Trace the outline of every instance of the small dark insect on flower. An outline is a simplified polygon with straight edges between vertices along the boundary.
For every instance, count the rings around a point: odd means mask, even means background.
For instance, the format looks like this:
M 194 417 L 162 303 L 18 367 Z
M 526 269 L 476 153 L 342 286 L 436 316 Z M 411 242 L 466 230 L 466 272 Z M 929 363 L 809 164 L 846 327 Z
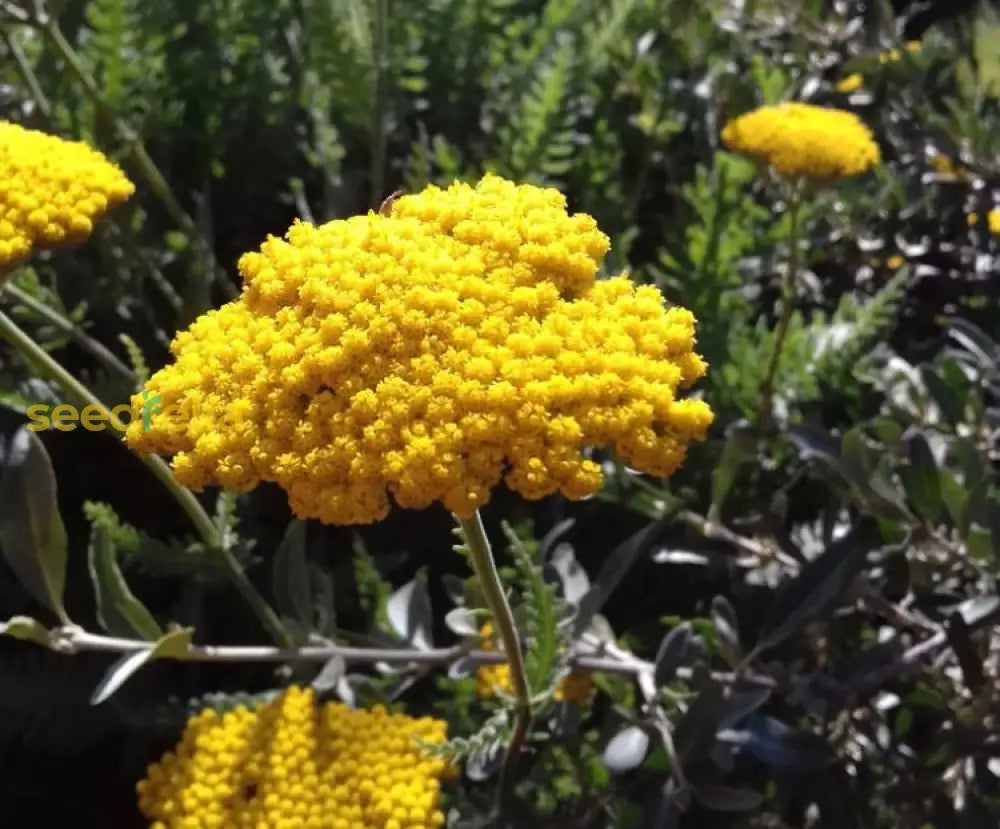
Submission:
M 392 205 L 399 196 L 403 194 L 403 190 L 396 190 L 387 197 L 382 203 L 378 211 L 379 215 L 386 216 L 388 215 L 391 209 Z

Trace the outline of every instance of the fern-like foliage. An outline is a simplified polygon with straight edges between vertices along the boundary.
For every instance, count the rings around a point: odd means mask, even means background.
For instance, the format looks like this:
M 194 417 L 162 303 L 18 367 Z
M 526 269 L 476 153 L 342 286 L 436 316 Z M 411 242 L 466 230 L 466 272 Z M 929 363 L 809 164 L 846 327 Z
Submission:
M 120 334 L 119 339 L 125 348 L 132 370 L 135 376 L 137 385 L 141 387 L 148 381 L 151 373 L 141 348 L 134 339 L 126 334 Z
M 547 581 L 544 577 L 539 545 L 535 540 L 526 541 L 505 521 L 502 526 L 508 542 L 508 549 L 514 561 L 523 610 L 521 624 L 524 646 L 526 675 L 533 697 L 547 701 L 567 668 L 568 649 L 560 622 L 565 618 L 566 606 L 558 594 L 556 585 Z
M 209 555 L 202 544 L 195 542 L 183 542 L 179 540 L 163 541 L 147 535 L 121 519 L 110 505 L 102 502 L 86 501 L 83 505 L 84 513 L 93 526 L 102 528 L 109 534 L 123 568 L 146 575 L 164 577 L 186 577 L 205 583 L 214 583 L 224 580 L 225 576 L 214 557 Z
M 107 111 L 94 113 L 99 118 L 112 114 L 126 118 L 134 129 L 147 114 L 156 111 L 160 88 L 164 79 L 164 38 L 156 29 L 145 25 L 142 0 L 89 0 L 84 11 L 84 18 L 89 31 L 82 44 L 81 58 L 96 78 L 102 98 L 108 107 Z
M 857 369 L 870 345 L 888 332 L 905 294 L 906 275 L 898 274 L 869 299 L 861 300 L 845 294 L 832 316 L 817 312 L 808 319 L 798 312 L 792 314 L 775 382 L 779 397 L 789 405 L 820 399 L 825 392 L 834 392 L 842 398 L 855 399 L 860 392 L 862 374 Z M 734 359 L 717 368 L 721 378 L 715 387 L 728 395 L 726 402 L 751 417 L 757 404 L 757 397 L 774 341 L 774 330 L 761 321 L 755 326 L 744 326 L 734 330 L 730 347 Z
M 360 536 L 355 536 L 352 547 L 355 584 L 361 607 L 376 625 L 385 628 L 389 627 L 386 609 L 393 587 L 380 575 L 374 560 Z
M 559 36 L 557 44 L 550 53 L 538 61 L 532 81 L 524 97 L 500 132 L 497 165 L 502 173 L 517 180 L 536 180 L 542 183 L 561 179 L 569 171 L 573 157 L 573 115 L 570 109 L 570 94 L 573 89 L 572 81 L 577 69 L 577 45 L 569 36 Z
M 501 751 L 510 736 L 510 716 L 506 708 L 494 709 L 477 731 L 467 737 L 456 737 L 439 744 L 431 744 L 418 740 L 419 745 L 431 756 L 447 760 L 455 764 L 472 759 L 483 761 Z

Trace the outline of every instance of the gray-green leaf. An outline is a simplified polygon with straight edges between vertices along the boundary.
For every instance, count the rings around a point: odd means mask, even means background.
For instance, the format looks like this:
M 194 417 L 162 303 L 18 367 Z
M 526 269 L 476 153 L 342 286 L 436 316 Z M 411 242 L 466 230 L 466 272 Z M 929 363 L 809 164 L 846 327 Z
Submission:
M 67 551 L 67 537 L 58 510 L 56 480 L 49 456 L 36 433 L 23 426 L 11 438 L 6 448 L 0 482 L 0 548 L 24 588 L 31 596 L 54 612 L 64 624 L 71 623 L 63 605 Z
M 162 629 L 147 608 L 131 592 L 117 564 L 113 541 L 107 528 L 95 522 L 92 528 L 88 554 L 88 566 L 96 598 L 98 621 L 107 632 L 116 636 L 130 637 L 136 635 L 150 641 L 155 641 L 163 635 Z

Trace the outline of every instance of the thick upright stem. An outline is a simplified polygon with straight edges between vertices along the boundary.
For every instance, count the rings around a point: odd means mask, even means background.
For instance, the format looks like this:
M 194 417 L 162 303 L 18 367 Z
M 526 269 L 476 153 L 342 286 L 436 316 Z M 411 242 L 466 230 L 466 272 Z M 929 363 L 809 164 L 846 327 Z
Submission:
M 760 389 L 756 423 L 759 432 L 763 432 L 769 424 L 772 413 L 772 404 L 774 392 L 774 383 L 795 305 L 795 292 L 799 263 L 799 241 L 800 227 L 799 222 L 801 202 L 801 186 L 796 182 L 790 190 L 789 205 L 789 232 L 788 236 L 789 254 L 786 271 L 782 280 L 782 309 L 776 329 L 771 353 L 763 382 Z
M 513 790 L 518 756 L 526 738 L 531 719 L 530 694 L 526 676 L 524 660 L 512 610 L 506 596 L 491 550 L 480 515 L 477 510 L 469 520 L 455 517 L 464 535 L 472 564 L 489 609 L 509 666 L 511 683 L 516 701 L 514 730 L 507 750 L 501 775 L 499 795 L 500 817 L 502 822 L 504 811 Z
M 194 525 L 209 554 L 215 556 L 229 579 L 247 602 L 261 623 L 280 646 L 287 648 L 295 647 L 294 640 L 273 610 L 248 579 L 241 565 L 223 545 L 217 527 L 191 491 L 180 485 L 164 460 L 157 455 L 138 455 L 141 461 L 167 489 Z M 99 409 L 103 418 L 121 434 L 126 426 L 95 394 L 78 380 L 16 324 L 8 315 L 0 311 L 0 338 L 7 340 L 42 376 L 55 382 L 70 401 L 79 407 L 94 406 Z

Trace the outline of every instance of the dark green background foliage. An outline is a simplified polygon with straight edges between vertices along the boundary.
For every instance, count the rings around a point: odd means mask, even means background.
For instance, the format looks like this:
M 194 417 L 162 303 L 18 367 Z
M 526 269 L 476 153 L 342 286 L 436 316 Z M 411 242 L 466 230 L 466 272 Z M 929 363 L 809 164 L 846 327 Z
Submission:
M 710 375 L 698 388 L 718 413 L 711 437 L 669 483 L 616 470 L 603 496 L 576 505 L 553 499 L 530 505 L 500 491 L 486 512 L 487 530 L 502 551 L 501 519 L 511 520 L 528 542 L 514 568 L 529 625 L 545 631 L 566 601 L 599 618 L 604 633 L 657 665 L 657 686 L 650 697 L 626 676 L 603 676 L 593 710 L 575 719 L 563 711 L 524 763 L 517 825 L 565 827 L 995 827 L 1000 821 L 1000 652 L 997 574 L 1000 569 L 998 244 L 982 217 L 1000 193 L 1000 36 L 991 7 L 967 4 L 652 0 L 52 0 L 47 7 L 80 62 L 76 72 L 49 33 L 17 19 L 33 2 L 3 4 L 0 117 L 91 142 L 119 161 L 137 183 L 137 196 L 102 222 L 88 244 L 39 256 L 17 274 L 2 306 L 110 404 L 126 401 L 136 377 L 165 363 L 172 334 L 237 292 L 236 258 L 299 217 L 321 221 L 377 208 L 387 195 L 493 172 L 559 188 L 614 239 L 605 272 L 629 271 L 695 312 Z M 108 657 L 62 657 L 28 643 L 0 640 L 0 807 L 5 825 L 141 826 L 131 790 L 146 764 L 176 740 L 186 710 L 276 688 L 291 677 L 265 665 L 152 664 L 99 707 L 88 704 Z M 301 634 L 351 632 L 390 643 L 387 595 L 415 578 L 427 587 L 435 642 L 455 641 L 443 620 L 468 569 L 451 548 L 450 520 L 444 512 L 401 513 L 362 531 L 291 524 L 283 493 L 266 486 L 238 499 L 204 495 L 255 582 Z M 193 543 L 186 519 L 142 466 L 108 434 L 43 432 L 58 486 L 58 507 L 69 538 L 66 608 L 73 619 L 99 630 L 87 572 L 88 544 L 110 543 L 131 587 L 158 620 L 195 626 L 197 642 L 265 644 L 266 634 Z M 717 137 L 725 120 L 754 106 L 791 98 L 854 109 L 875 131 L 886 163 L 873 174 L 807 195 L 798 294 L 776 386 L 774 429 L 760 440 L 750 427 L 773 338 L 789 222 L 779 190 L 752 163 L 724 152 Z M 358 669 L 348 684 L 361 699 L 404 696 L 409 710 L 436 710 L 468 737 L 488 716 L 465 680 L 434 670 L 403 681 Z M 28 402 L 61 398 L 5 345 L 0 357 L 4 463 Z M 468 826 L 488 807 L 496 778 L 467 775 L 448 795 Z M 54 623 L 0 564 L 0 619 L 23 613 Z M 77 340 L 80 328 L 116 354 L 125 369 L 108 373 Z M 558 598 L 532 579 L 532 560 L 556 554 Z M 921 36 L 924 48 L 885 64 L 877 56 Z M 834 85 L 855 70 L 866 80 L 848 96 Z M 942 175 L 931 160 L 943 153 L 965 172 Z M 569 517 L 559 544 L 532 544 Z

